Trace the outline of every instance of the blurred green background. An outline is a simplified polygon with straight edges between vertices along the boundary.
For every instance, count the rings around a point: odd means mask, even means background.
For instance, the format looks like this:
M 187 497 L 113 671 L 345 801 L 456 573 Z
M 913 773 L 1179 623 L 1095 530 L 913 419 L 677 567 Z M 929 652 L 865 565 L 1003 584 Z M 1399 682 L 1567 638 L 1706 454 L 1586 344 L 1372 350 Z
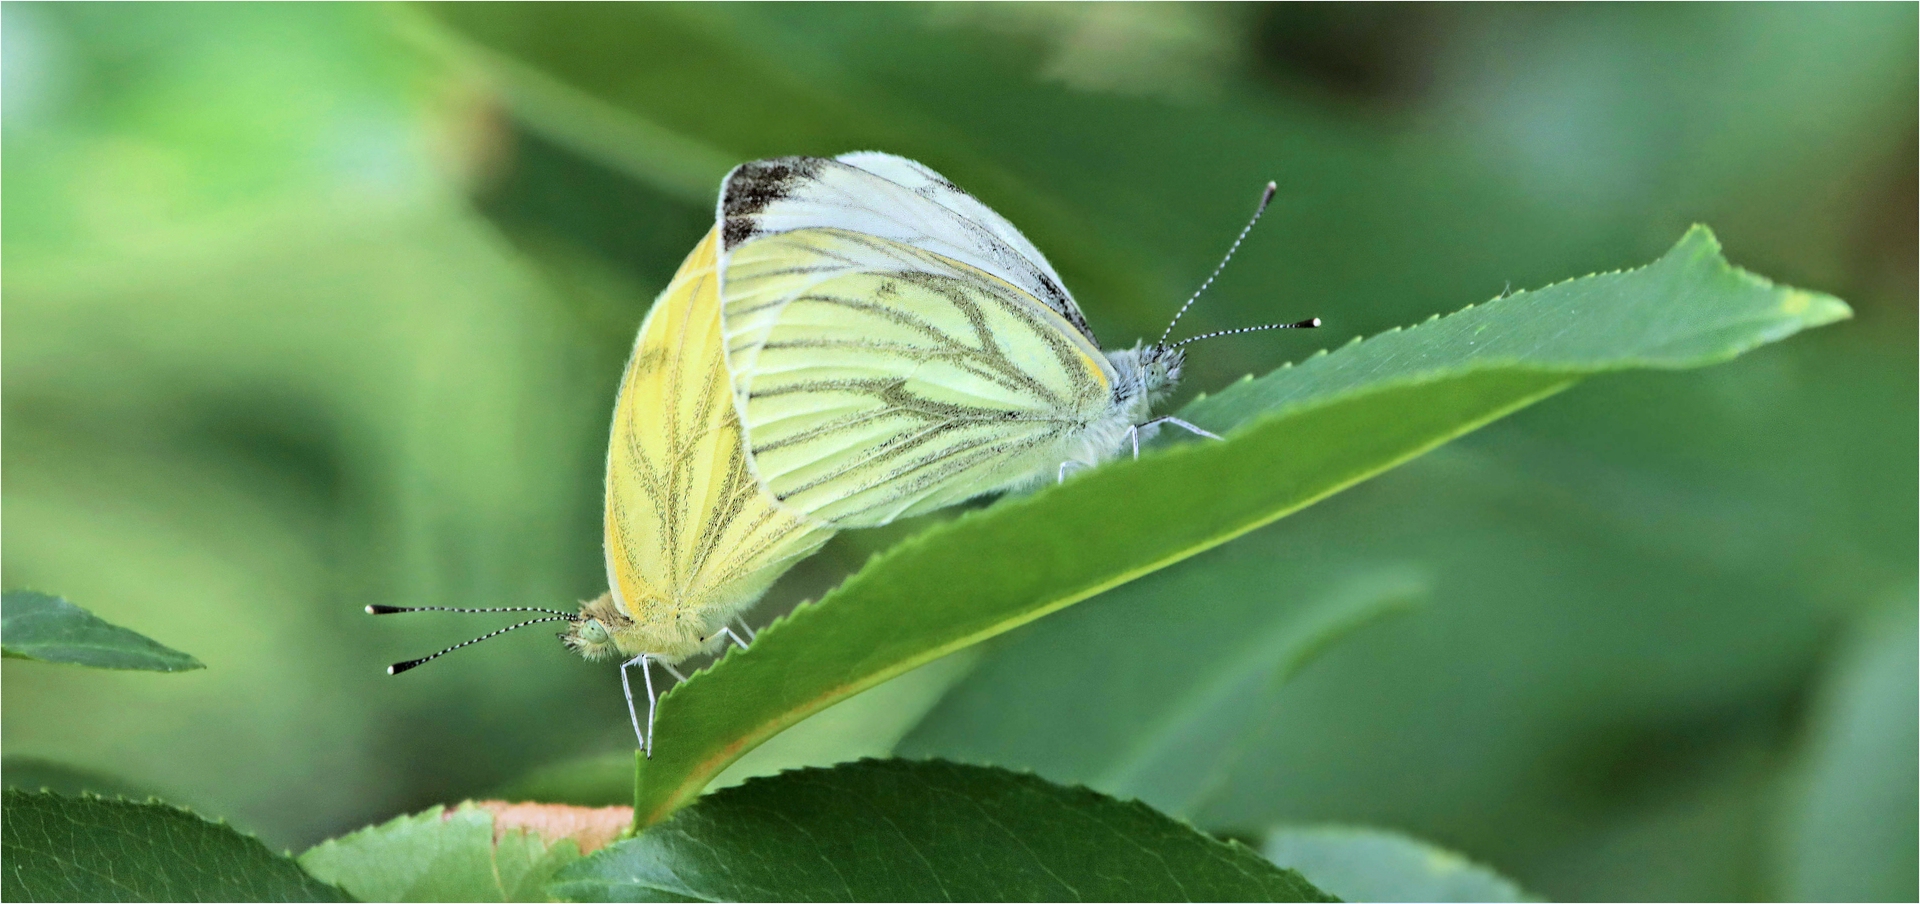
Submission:
M 888 750 L 1018 766 L 1143 797 L 1216 832 L 1252 839 L 1283 822 L 1344 822 L 1395 827 L 1463 851 L 1552 899 L 1915 898 L 1916 726 L 1916 7 L 1911 4 L 1609 6 L 1290 5 L 5 5 L 4 11 L 4 585 L 49 590 L 201 658 L 206 671 L 164 676 L 6 663 L 3 747 L 14 775 L 38 757 L 109 774 L 295 847 L 399 812 L 499 789 L 533 769 L 632 746 L 613 672 L 572 659 L 543 631 L 522 631 L 394 680 L 381 667 L 497 626 L 484 616 L 369 620 L 363 604 L 560 606 L 601 592 L 600 473 L 616 376 L 651 297 L 710 223 L 714 188 L 729 165 L 756 157 L 880 148 L 931 164 L 1006 215 L 1050 255 L 1110 348 L 1152 334 L 1218 258 L 1267 178 L 1281 184 L 1274 210 L 1183 331 L 1320 315 L 1330 330 L 1211 341 L 1190 355 L 1187 395 L 1345 341 L 1527 286 L 1651 261 L 1696 220 L 1713 225 L 1737 264 L 1853 303 L 1857 318 L 1704 372 L 1598 380 L 1304 513 L 825 714 L 786 762 Z M 1076 662 L 1165 683 L 1208 665 L 1206 639 L 1296 584 L 1413 573 L 1426 592 L 1417 611 L 1367 626 L 1246 706 L 1227 779 L 1180 792 L 1079 775 L 1042 717 L 1075 699 Z M 775 590 L 756 619 L 819 591 L 911 526 L 843 537 Z

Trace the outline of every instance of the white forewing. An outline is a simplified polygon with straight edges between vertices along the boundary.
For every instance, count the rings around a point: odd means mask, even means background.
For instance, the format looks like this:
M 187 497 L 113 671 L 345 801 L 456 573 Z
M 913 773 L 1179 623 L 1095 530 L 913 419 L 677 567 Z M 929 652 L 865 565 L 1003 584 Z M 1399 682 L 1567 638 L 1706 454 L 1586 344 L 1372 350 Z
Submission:
M 1015 286 L 1057 314 L 1088 339 L 1093 339 L 1082 313 L 1045 257 L 1002 217 L 934 171 L 909 159 L 876 152 L 858 152 L 835 158 L 786 157 L 743 164 L 730 173 L 723 184 L 718 213 L 723 231 L 725 255 L 758 236 L 811 228 L 835 228 L 898 242 L 967 264 Z
M 1113 374 L 1105 355 L 1056 311 L 995 274 L 914 245 L 845 228 L 806 228 L 756 237 L 736 247 L 722 283 L 722 312 L 729 368 L 755 474 L 783 505 L 838 527 L 872 526 L 1024 482 L 1070 458 L 1091 425 L 1111 419 Z

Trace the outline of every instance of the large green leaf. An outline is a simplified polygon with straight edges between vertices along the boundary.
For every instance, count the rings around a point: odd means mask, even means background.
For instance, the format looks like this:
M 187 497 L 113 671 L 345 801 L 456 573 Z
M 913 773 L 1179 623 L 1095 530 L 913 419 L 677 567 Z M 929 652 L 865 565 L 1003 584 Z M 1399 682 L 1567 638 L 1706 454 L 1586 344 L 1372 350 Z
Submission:
M 1348 901 L 1385 902 L 1514 902 L 1528 899 L 1514 883 L 1490 869 L 1470 861 L 1460 855 L 1397 833 L 1373 829 L 1316 826 L 1280 828 L 1269 834 L 1262 849 L 1275 863 L 1298 871 L 1321 888 Z
M 188 654 L 164 646 L 136 632 L 109 623 L 59 597 L 32 591 L 7 591 L 0 600 L 0 652 L 4 657 L 77 664 L 98 668 L 173 672 L 205 668 L 204 664 Z
M 545 885 L 559 868 L 580 858 L 581 851 L 603 843 L 624 821 L 624 808 L 595 809 L 547 805 L 479 805 L 469 802 L 450 810 L 438 806 L 321 843 L 299 856 L 299 863 L 313 875 L 343 888 L 365 901 L 543 901 Z M 543 818 L 533 826 L 509 822 L 506 815 L 524 812 Z
M 1216 840 L 1145 806 L 999 769 L 931 761 L 867 760 L 835 767 L 790 772 L 716 792 L 671 820 L 564 869 L 550 889 L 557 898 L 593 901 L 674 900 L 977 900 L 1257 900 L 1290 901 L 1330 900 L 1297 874 L 1273 866 L 1242 845 Z
M 1752 347 L 1850 315 L 1837 298 L 1777 286 L 1725 263 L 1710 232 L 1697 227 L 1660 261 L 1639 270 L 1593 276 L 1503 298 L 1308 360 L 1191 404 L 1182 414 L 1229 437 L 1223 442 L 1190 443 L 1140 460 L 1117 462 L 1043 491 L 940 526 L 882 555 L 834 592 L 767 628 L 750 650 L 735 652 L 665 695 L 653 758 L 637 760 L 636 820 L 650 825 L 693 799 L 710 779 L 747 750 L 808 715 L 871 685 L 1240 535 L 1570 385 L 1584 375 L 1632 367 L 1685 368 L 1724 360 Z
M 351 901 L 338 889 L 309 877 L 290 859 L 269 850 L 256 839 L 181 809 L 157 802 L 142 803 L 7 789 L 4 793 L 4 819 L 0 821 L 0 851 L 6 862 L 0 872 L 0 896 L 13 901 Z

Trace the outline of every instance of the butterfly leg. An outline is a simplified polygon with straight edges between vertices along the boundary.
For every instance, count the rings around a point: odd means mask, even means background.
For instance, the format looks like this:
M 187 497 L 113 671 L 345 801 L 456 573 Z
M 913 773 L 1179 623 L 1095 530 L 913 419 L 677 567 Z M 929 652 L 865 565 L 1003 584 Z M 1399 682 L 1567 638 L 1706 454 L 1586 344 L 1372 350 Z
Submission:
M 651 745 L 654 738 L 654 729 L 657 699 L 651 678 L 650 658 L 644 654 L 639 657 L 649 703 L 649 716 L 647 722 L 647 735 L 644 750 L 645 755 L 649 760 L 651 756 Z
M 726 635 L 737 645 L 742 649 L 747 649 L 747 642 L 740 637 L 738 633 L 734 632 L 730 627 L 722 626 L 720 632 Z
M 735 620 L 744 632 L 749 643 L 756 639 L 757 634 L 745 620 L 743 616 L 736 616 Z
M 1061 463 L 1058 469 L 1056 483 L 1063 482 L 1070 466 L 1081 468 L 1091 467 L 1087 463 L 1070 459 Z
M 1185 420 L 1171 416 L 1163 416 L 1150 421 L 1145 425 L 1169 424 L 1180 427 L 1197 435 L 1216 440 L 1222 440 L 1223 437 L 1199 427 Z M 1136 457 L 1137 455 L 1137 439 L 1136 441 Z
M 650 745 L 646 734 L 642 732 L 637 715 L 627 669 L 637 663 L 644 667 L 648 657 L 643 654 L 620 665 L 620 674 L 623 688 L 637 742 L 641 748 L 650 754 Z M 652 703 L 649 678 L 650 726 L 652 719 Z
M 679 682 L 684 682 L 687 680 L 685 676 L 672 666 L 662 662 L 658 663 Z

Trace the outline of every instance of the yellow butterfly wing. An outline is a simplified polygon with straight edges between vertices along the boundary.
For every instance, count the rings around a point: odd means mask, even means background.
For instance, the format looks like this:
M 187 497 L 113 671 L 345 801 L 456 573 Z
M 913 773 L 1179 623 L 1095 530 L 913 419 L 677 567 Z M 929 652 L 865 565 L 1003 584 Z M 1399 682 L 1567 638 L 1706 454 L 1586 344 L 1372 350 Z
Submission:
M 844 228 L 805 228 L 754 237 L 728 254 L 722 288 L 729 365 L 756 473 L 781 503 L 838 528 L 873 526 L 1047 475 L 1087 440 L 1087 428 L 1111 410 L 1113 376 L 1106 358 L 1082 330 L 1020 288 L 979 268 L 909 244 Z
M 644 321 L 622 379 L 611 430 L 606 476 L 605 549 L 609 583 L 616 605 L 634 624 L 613 627 L 614 638 L 624 654 L 650 653 L 672 662 L 703 649 L 725 621 L 758 598 L 792 563 L 817 549 L 834 531 L 783 506 L 763 489 L 748 468 L 722 347 L 716 262 L 717 233 L 710 233 L 685 260 Z

